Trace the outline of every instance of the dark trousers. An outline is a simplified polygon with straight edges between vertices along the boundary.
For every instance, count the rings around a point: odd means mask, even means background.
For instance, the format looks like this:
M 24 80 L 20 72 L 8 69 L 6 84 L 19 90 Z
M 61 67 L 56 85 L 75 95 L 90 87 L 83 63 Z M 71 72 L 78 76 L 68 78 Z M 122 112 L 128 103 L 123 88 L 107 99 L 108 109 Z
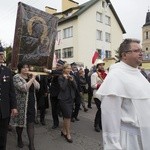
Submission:
M 40 111 L 40 121 L 44 121 L 45 117 L 45 108 L 41 108 Z
M 46 104 L 46 97 L 44 95 L 40 97 L 39 102 L 40 116 L 40 121 L 43 121 L 45 118 Z
M 74 109 L 72 114 L 72 118 L 77 118 L 79 113 L 81 103 L 81 99 L 79 91 L 78 93 L 77 91 L 75 96 L 74 103 Z
M 61 111 L 58 109 L 60 109 L 59 105 L 59 101 L 57 97 L 54 97 L 50 96 L 51 106 L 52 111 L 53 125 L 58 126 L 59 124 L 58 111 Z
M 101 101 L 99 99 L 95 98 L 94 99 L 94 100 L 98 110 L 97 111 L 95 117 L 94 124 L 95 128 L 98 124 L 101 130 L 102 129 L 101 118 Z
M 9 118 L 3 119 L 0 118 L 0 150 L 6 150 L 6 146 L 7 136 L 8 126 Z
M 93 94 L 93 89 L 92 91 L 91 87 L 88 87 L 88 107 L 91 107 L 91 103 Z

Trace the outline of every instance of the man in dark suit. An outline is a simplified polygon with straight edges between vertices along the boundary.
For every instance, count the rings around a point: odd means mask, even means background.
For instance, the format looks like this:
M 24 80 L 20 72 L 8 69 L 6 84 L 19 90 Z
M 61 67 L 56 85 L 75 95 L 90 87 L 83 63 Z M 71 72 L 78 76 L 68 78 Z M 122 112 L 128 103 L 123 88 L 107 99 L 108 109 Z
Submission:
M 10 116 L 16 116 L 18 113 L 16 108 L 17 108 L 15 93 L 14 87 L 13 84 L 12 76 L 11 71 L 10 69 L 2 65 L 4 62 L 4 52 L 0 42 L 0 150 L 6 150 L 7 132 L 8 128 L 8 124 Z
M 71 63 L 71 65 L 72 71 L 70 73 L 73 77 L 74 75 L 75 82 L 76 80 L 77 88 L 75 95 L 74 104 L 74 109 L 72 115 L 71 121 L 74 122 L 75 121 L 79 121 L 78 115 L 79 113 L 81 102 L 81 95 L 82 91 L 80 83 L 79 74 L 78 73 L 77 64 L 75 62 Z
M 89 70 L 87 67 L 87 65 L 84 70 L 86 81 L 88 80 L 88 76 Z
M 40 111 L 40 123 L 43 125 L 47 124 L 45 122 L 45 113 L 47 106 L 46 106 L 48 103 L 48 87 L 47 76 L 43 75 L 39 75 L 38 77 L 37 75 L 37 81 L 38 81 L 40 85 L 40 89 L 36 92 L 37 100 L 37 104 L 38 108 Z
M 45 69 L 45 72 L 47 72 L 52 76 L 50 86 L 50 97 L 52 112 L 53 124 L 52 129 L 56 129 L 59 125 L 59 121 L 58 114 L 60 110 L 58 96 L 60 89 L 59 82 L 58 84 L 58 79 L 59 75 L 61 75 L 62 74 L 63 66 L 65 62 L 61 60 L 59 60 L 57 61 L 56 70 L 49 70 Z

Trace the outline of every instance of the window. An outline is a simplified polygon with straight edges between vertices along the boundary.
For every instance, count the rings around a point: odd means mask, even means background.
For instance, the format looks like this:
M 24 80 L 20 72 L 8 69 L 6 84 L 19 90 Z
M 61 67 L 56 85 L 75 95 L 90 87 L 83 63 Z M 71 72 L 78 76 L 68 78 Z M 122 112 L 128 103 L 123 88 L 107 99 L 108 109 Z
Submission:
M 105 52 L 106 56 L 106 58 L 110 58 L 111 56 L 111 51 L 106 50 Z
M 106 31 L 105 36 L 105 41 L 107 42 L 111 42 L 111 37 L 110 33 L 107 33 Z
M 72 58 L 73 56 L 73 47 L 68 47 L 70 48 L 65 48 L 63 49 L 62 58 Z
M 69 27 L 69 28 L 64 29 L 64 38 L 68 38 L 73 36 L 73 27 Z
M 102 13 L 98 12 L 96 14 L 96 20 L 99 22 L 103 22 Z
M 57 49 L 59 50 L 55 50 L 56 57 L 57 59 L 61 59 L 61 49 Z
M 66 15 L 69 17 L 73 14 L 70 12 Z
M 72 15 L 72 11 L 68 11 L 67 13 L 66 11 L 63 15 L 64 18 L 67 18 L 71 16 Z
M 97 49 L 98 52 L 100 57 L 98 58 L 102 59 L 107 58 L 111 58 L 111 51 L 107 50 L 99 49 Z
M 150 38 L 148 36 L 148 32 L 146 32 L 146 39 Z
M 105 50 L 99 49 L 97 49 L 98 53 L 99 53 L 99 57 L 100 59 L 104 59 L 106 54 L 105 55 Z
M 97 30 L 96 34 L 96 38 L 97 40 L 101 40 L 102 42 L 102 31 L 98 30 Z
M 105 24 L 110 26 L 111 24 L 111 20 L 109 16 L 105 16 Z

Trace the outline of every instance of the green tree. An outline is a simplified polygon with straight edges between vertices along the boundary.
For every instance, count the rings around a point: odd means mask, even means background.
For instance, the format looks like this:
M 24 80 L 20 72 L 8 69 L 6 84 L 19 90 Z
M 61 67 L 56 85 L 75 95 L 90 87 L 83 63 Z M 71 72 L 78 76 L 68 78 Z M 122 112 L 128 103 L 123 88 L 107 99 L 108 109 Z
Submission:
M 6 65 L 9 65 L 11 63 L 11 59 L 12 47 L 10 46 L 6 47 L 4 49 L 6 52 Z

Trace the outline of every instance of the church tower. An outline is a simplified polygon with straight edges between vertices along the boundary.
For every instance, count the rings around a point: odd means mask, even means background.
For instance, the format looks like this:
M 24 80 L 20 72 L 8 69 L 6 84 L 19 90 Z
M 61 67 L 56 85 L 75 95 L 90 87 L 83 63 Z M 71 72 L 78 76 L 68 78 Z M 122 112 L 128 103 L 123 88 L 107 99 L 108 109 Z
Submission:
M 149 9 L 146 15 L 146 18 L 145 23 L 142 28 L 142 48 L 144 52 L 144 60 L 150 60 L 150 14 Z

